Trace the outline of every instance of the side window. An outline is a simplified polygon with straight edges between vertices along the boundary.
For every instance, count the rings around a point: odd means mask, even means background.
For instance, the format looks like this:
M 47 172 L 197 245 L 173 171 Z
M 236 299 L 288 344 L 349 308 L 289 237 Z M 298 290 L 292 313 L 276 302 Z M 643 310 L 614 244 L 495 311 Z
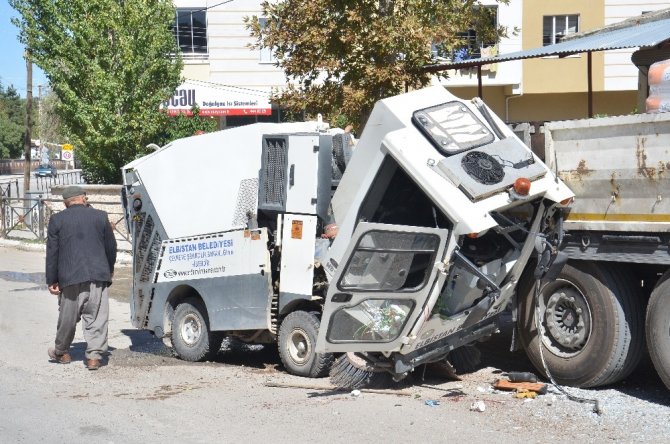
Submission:
M 358 290 L 363 291 L 410 292 L 420 290 L 426 283 L 434 262 L 437 249 L 439 245 L 439 237 L 431 234 L 379 231 L 372 231 L 365 234 L 361 239 L 338 284 L 338 288 L 344 291 Z
M 470 59 L 482 57 L 488 57 L 498 54 L 494 49 L 498 43 L 497 39 L 495 40 L 488 40 L 479 35 L 475 29 L 469 29 L 456 33 L 461 43 L 454 49 L 451 55 L 452 62 L 458 62 Z M 498 6 L 483 6 L 487 12 L 488 24 L 494 28 L 498 27 Z
M 260 56 L 259 61 L 262 63 L 271 63 L 275 61 L 272 52 L 271 48 L 266 47 L 262 47 L 260 50 Z M 259 17 L 259 24 L 262 31 L 267 25 L 267 17 Z
M 182 53 L 185 57 L 203 55 L 208 54 L 207 31 L 207 24 L 206 9 L 188 9 L 180 8 L 176 10 L 175 23 L 173 26 L 173 32 L 178 45 Z
M 543 16 L 543 46 L 546 46 L 558 43 L 567 35 L 579 32 L 579 15 L 559 15 L 555 16 Z

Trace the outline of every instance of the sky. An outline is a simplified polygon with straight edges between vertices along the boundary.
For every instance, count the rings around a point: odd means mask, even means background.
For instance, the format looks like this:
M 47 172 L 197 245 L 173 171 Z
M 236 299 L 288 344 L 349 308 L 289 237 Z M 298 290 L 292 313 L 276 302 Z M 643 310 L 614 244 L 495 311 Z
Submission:
M 17 16 L 16 11 L 10 7 L 7 0 L 0 0 L 0 81 L 5 88 L 10 85 L 13 85 L 22 97 L 26 97 L 26 63 L 23 57 L 24 46 L 17 40 L 18 30 L 11 22 L 11 17 Z M 46 76 L 37 66 L 33 65 L 33 96 L 37 96 L 38 92 L 38 85 L 47 85 Z

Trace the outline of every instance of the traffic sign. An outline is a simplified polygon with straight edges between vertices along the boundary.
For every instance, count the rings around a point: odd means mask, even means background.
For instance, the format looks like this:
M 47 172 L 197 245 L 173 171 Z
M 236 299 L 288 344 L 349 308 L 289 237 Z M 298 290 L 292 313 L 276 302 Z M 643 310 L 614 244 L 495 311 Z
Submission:
M 73 145 L 69 144 L 64 144 L 62 145 L 61 158 L 62 160 L 69 161 L 73 160 Z

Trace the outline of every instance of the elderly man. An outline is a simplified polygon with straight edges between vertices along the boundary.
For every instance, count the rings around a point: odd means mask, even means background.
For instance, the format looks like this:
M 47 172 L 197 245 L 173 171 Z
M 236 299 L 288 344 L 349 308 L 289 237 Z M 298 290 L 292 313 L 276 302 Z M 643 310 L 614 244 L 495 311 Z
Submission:
M 49 358 L 54 362 L 66 364 L 72 361 L 69 351 L 79 319 L 83 320 L 83 331 L 87 346 L 85 354 L 87 369 L 96 370 L 100 367 L 102 355 L 107 352 L 108 322 L 109 309 L 108 300 L 108 288 L 111 283 L 117 251 L 116 241 L 106 212 L 89 207 L 83 187 L 77 186 L 67 186 L 62 195 L 66 209 L 52 216 L 49 222 L 46 261 L 46 280 L 50 293 L 59 296 L 59 315 L 55 343 L 55 347 L 48 350 Z

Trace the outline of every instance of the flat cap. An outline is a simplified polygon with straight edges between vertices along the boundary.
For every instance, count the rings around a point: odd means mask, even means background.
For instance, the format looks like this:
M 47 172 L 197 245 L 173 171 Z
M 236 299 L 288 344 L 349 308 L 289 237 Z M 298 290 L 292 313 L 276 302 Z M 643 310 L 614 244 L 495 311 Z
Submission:
M 63 190 L 62 195 L 63 199 L 68 199 L 77 196 L 82 195 L 86 194 L 85 193 L 84 189 L 80 186 L 76 185 L 72 185 L 67 187 Z

